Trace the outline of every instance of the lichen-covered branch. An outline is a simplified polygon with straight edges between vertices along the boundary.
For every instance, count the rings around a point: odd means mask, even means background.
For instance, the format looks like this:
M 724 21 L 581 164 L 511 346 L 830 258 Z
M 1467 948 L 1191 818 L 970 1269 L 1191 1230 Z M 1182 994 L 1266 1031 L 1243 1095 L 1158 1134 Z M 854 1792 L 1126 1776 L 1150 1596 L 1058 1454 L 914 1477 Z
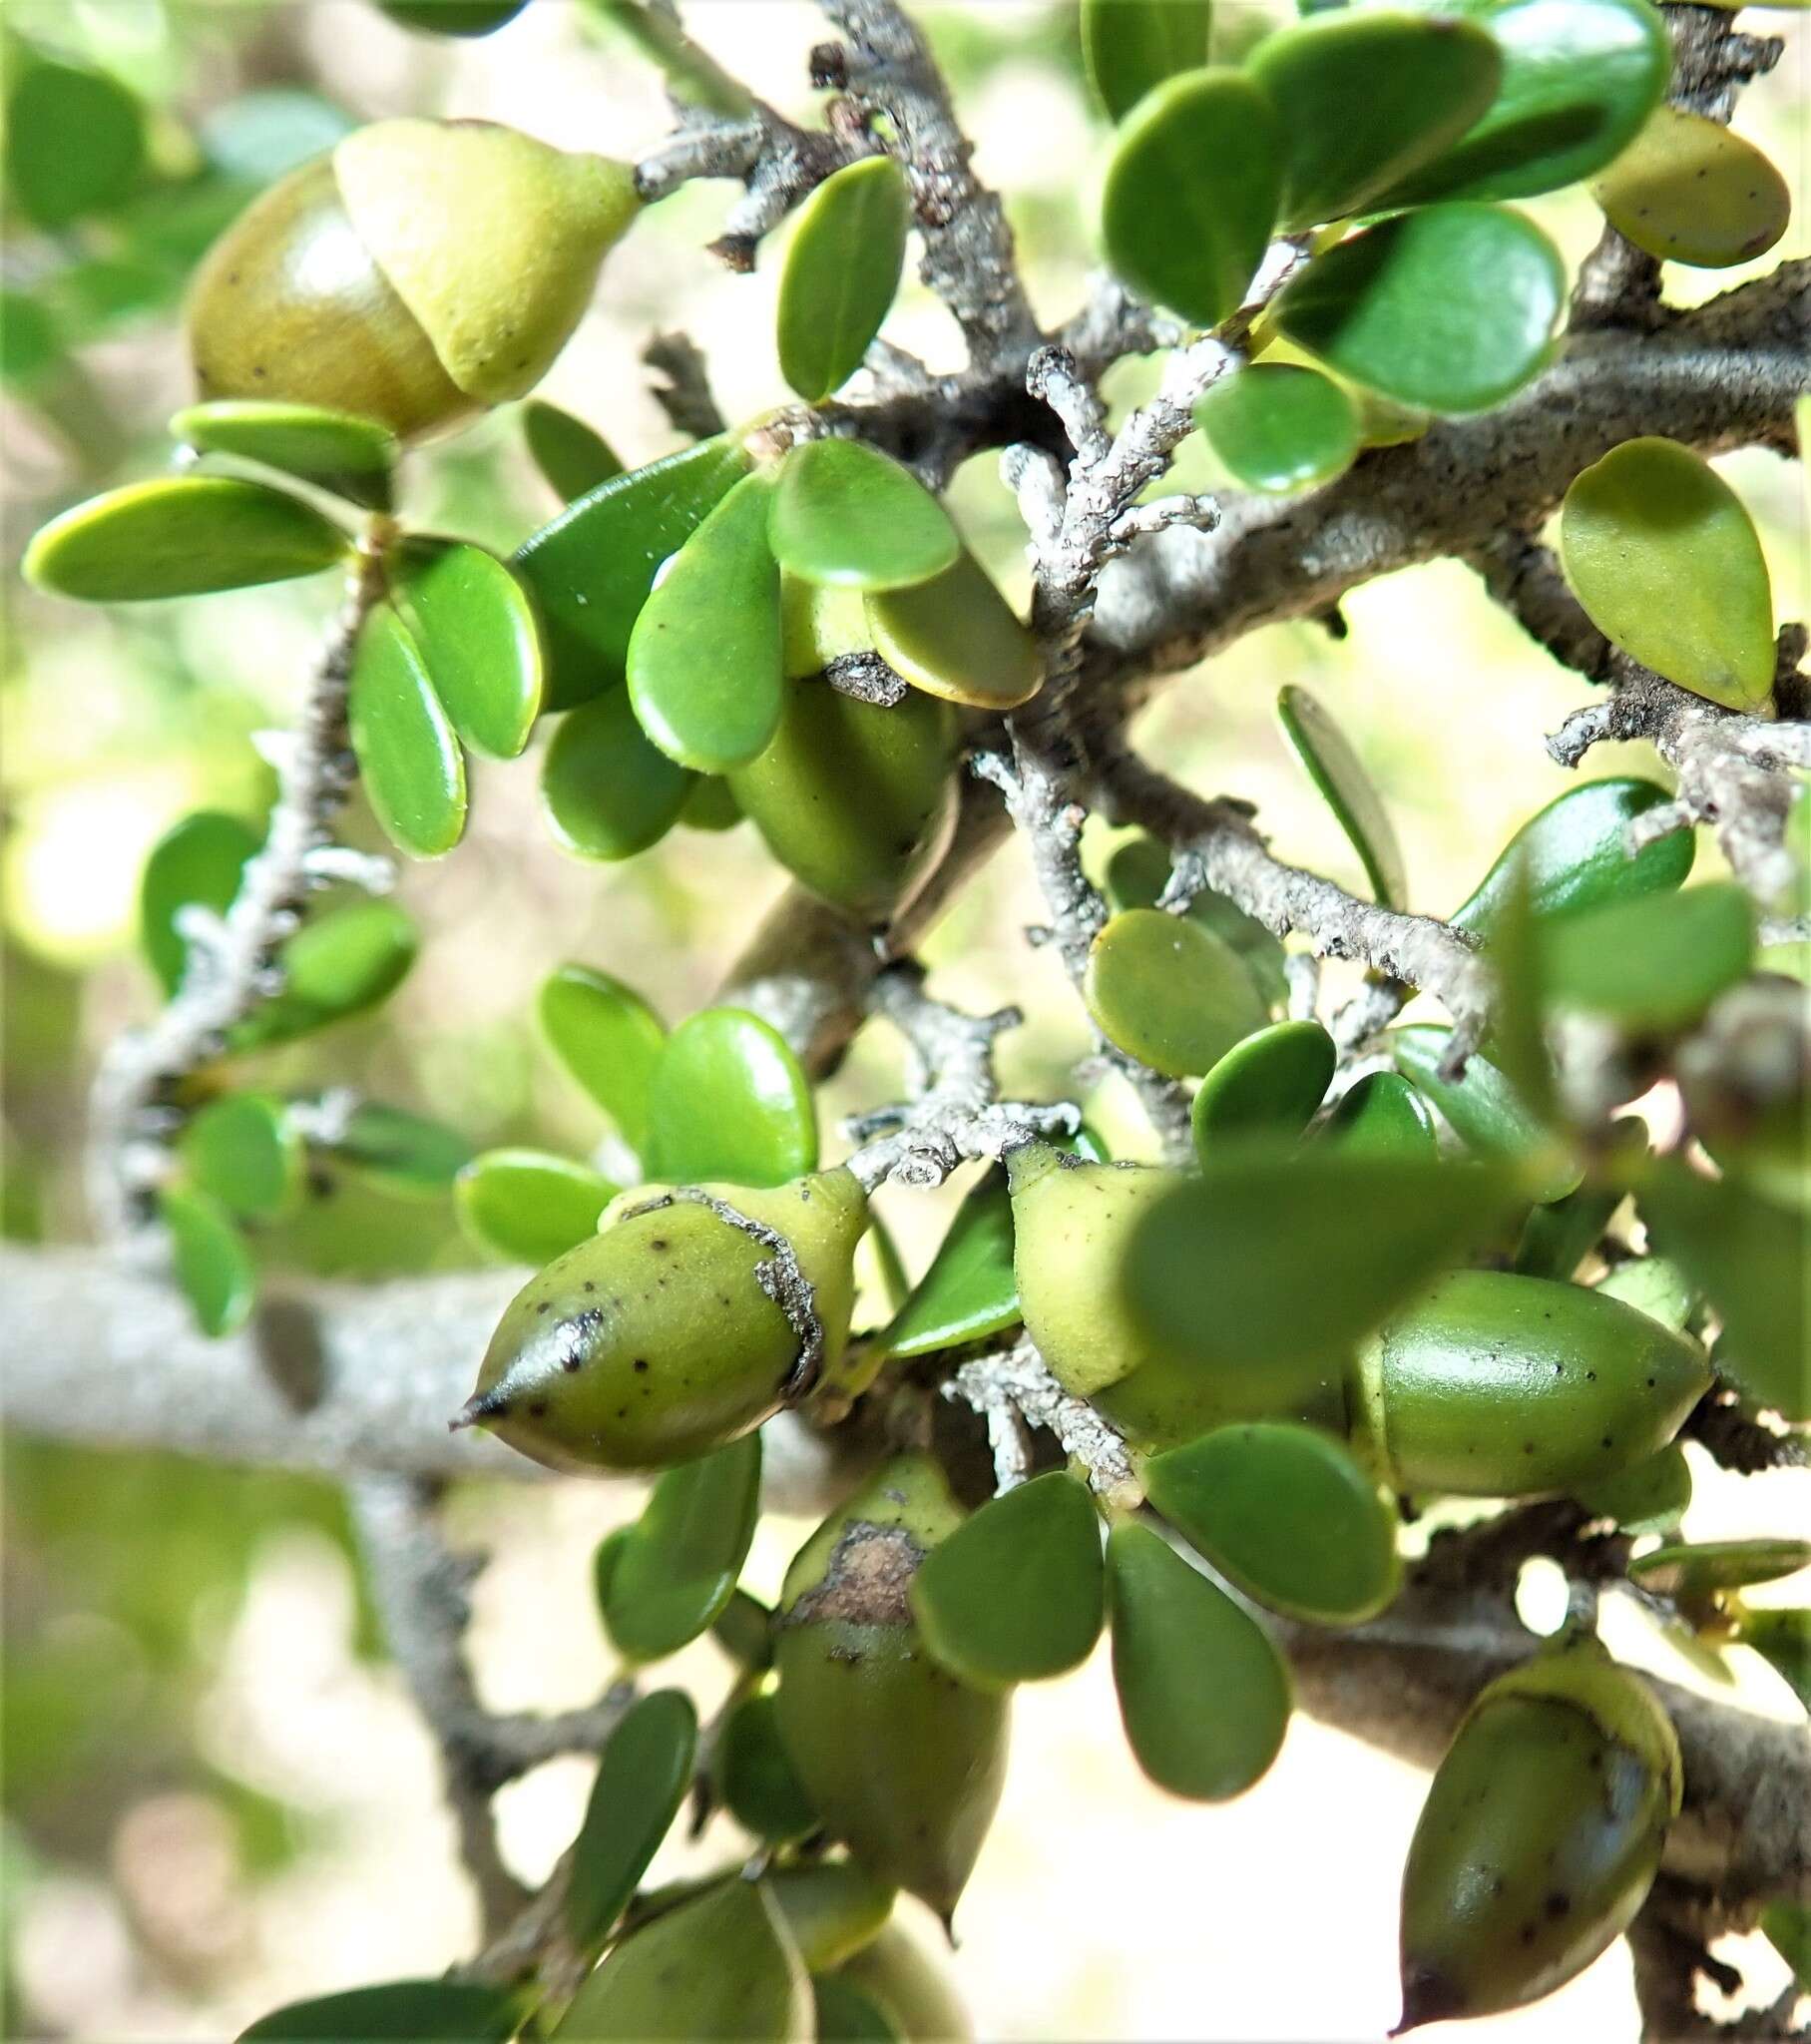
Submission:
M 1064 1450 L 1082 1464 L 1092 1488 L 1123 1509 L 1138 1504 L 1143 1494 L 1123 1436 L 1088 1402 L 1064 1391 L 1029 1338 L 1022 1337 L 1008 1349 L 962 1363 L 943 1387 L 943 1395 L 987 1416 L 994 1441 L 999 1490 L 1011 1489 L 1029 1473 L 1029 1456 L 1010 1430 L 1012 1417 L 1052 1433 Z M 995 1432 L 995 1416 L 1007 1417 L 1010 1426 Z

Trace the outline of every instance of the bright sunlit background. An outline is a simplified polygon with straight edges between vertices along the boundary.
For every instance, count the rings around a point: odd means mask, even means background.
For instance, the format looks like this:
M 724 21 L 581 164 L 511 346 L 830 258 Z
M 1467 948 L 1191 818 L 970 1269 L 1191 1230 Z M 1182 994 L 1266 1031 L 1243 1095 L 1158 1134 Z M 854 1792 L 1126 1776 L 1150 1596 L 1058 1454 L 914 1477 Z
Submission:
M 279 2000 L 446 1965 L 469 1952 L 476 1928 L 429 1743 L 377 1645 L 332 1493 L 302 1480 L 12 1441 L 7 1448 L 5 1721 L 6 2034 L 116 2040 L 222 2039 Z M 248 735 L 285 717 L 333 596 L 315 582 L 105 615 L 23 598 L 12 571 L 28 531 L 65 501 L 168 460 L 162 420 L 189 395 L 174 318 L 125 306 L 91 321 L 70 406 L 7 405 L 3 451 L 11 644 L 5 666 L 6 1231 L 23 1239 L 79 1237 L 80 1094 L 99 1045 L 151 1008 L 151 983 L 131 952 L 139 864 L 172 820 L 203 803 L 255 815 L 269 791 Z M 1262 1788 L 1224 1810 L 1182 1805 L 1145 1786 L 1125 1750 L 1104 1655 L 1070 1681 L 1020 1692 L 1008 1797 L 962 1909 L 956 1967 L 983 2038 L 1373 2039 L 1395 2019 L 1395 1893 L 1423 1778 L 1300 1718 Z M 602 1123 L 531 1036 L 530 991 L 561 960 L 605 965 L 676 1016 L 699 1005 L 780 879 L 751 835 L 682 832 L 630 866 L 584 866 L 559 852 L 539 821 L 535 759 L 476 767 L 471 833 L 454 858 L 407 872 L 402 894 L 428 934 L 419 968 L 381 1016 L 269 1060 L 271 1083 L 354 1085 L 455 1122 L 472 1139 L 588 1150 Z M 1268 629 L 1164 694 L 1140 737 L 1194 786 L 1253 799 L 1278 851 L 1356 885 L 1356 861 L 1274 731 L 1276 687 L 1307 681 L 1350 730 L 1399 822 L 1418 908 L 1452 909 L 1519 821 L 1569 782 L 1540 742 L 1586 693 L 1489 606 L 1469 572 L 1450 563 L 1393 577 L 1350 598 L 1344 644 L 1307 625 Z M 274 167 L 295 133 L 329 140 L 335 120 L 424 111 L 499 119 L 556 143 L 635 158 L 665 132 L 663 96 L 645 66 L 585 42 L 566 0 L 540 0 L 494 38 L 465 46 L 404 33 L 358 0 L 193 5 L 167 0 L 8 0 L 8 28 L 107 65 L 166 110 L 158 148 Z M 702 186 L 662 207 L 611 259 L 596 307 L 544 388 L 639 463 L 676 445 L 637 356 L 652 330 L 682 325 L 706 345 L 718 401 L 733 420 L 785 399 L 769 336 L 779 253 L 739 279 L 701 253 L 718 229 L 726 188 Z M 1034 0 L 972 0 L 924 11 L 960 89 L 982 176 L 1005 191 L 1041 316 L 1073 308 L 1092 260 L 1088 188 L 1106 138 L 1081 89 L 1071 10 Z M 588 1586 L 593 1545 L 641 1502 L 633 1485 L 472 1488 L 454 1502 L 456 1530 L 498 1554 L 479 1586 L 474 1646 L 486 1696 L 499 1709 L 588 1702 L 610 1673 Z M 1009 850 L 927 943 L 940 990 L 970 1006 L 1020 1000 L 1033 1018 L 1004 1059 L 1014 1090 L 1057 1095 L 1087 1036 L 1057 964 L 1020 940 L 1037 910 L 1021 860 Z M 510 547 L 554 511 L 507 410 L 419 462 L 404 506 L 413 522 Z M 470 1261 L 445 1211 L 351 1191 L 264 1241 L 273 1266 L 362 1276 Z M 804 113 L 805 52 L 825 27 L 803 0 L 698 0 L 686 10 L 700 38 L 776 105 Z M 1781 618 L 1805 615 L 1809 575 L 1799 473 L 1759 453 L 1721 464 L 1761 525 Z M 500 1799 L 506 1856 L 526 1880 L 545 1874 L 578 1825 L 591 1768 L 571 1759 L 532 1775 Z M 1473 2034 L 1525 2040 L 1633 2037 L 1628 1965 L 1620 1946 L 1559 1997 Z M 1695 1452 L 1694 1536 L 1784 1532 L 1811 1517 L 1811 1476 L 1720 1479 Z M 1806 37 L 1782 14 L 1790 45 L 1780 70 L 1744 98 L 1738 123 L 1805 193 Z M 1017 517 L 987 455 L 960 476 L 955 500 L 967 533 L 1015 595 L 1025 590 Z M 863 1042 L 824 1098 L 825 1125 L 897 1088 L 891 1047 Z M 958 359 L 954 326 L 913 282 L 886 330 L 942 367 Z M 886 1216 L 920 1269 L 961 1187 L 887 1197 Z M 1611 1644 L 1678 1681 L 1710 1680 L 1614 1602 Z M 1595 239 L 1595 211 L 1580 192 L 1532 207 L 1575 257 Z M 750 1564 L 751 1587 L 771 1594 L 805 1525 L 766 1520 Z M 1790 1693 L 1749 1655 L 1731 1675 L 1752 1709 L 1787 1716 Z M 1090 1104 L 1122 1155 L 1141 1144 L 1135 1111 L 1114 1094 Z M 1234 51 L 1264 25 L 1261 7 L 1223 6 L 1217 32 Z M 1705 297 L 1750 272 L 1672 272 L 1675 298 Z M 1588 771 L 1657 770 L 1643 749 L 1602 747 Z M 707 1642 L 677 1666 L 713 1692 L 723 1672 Z M 722 1838 L 666 1851 L 656 1875 L 706 1862 Z M 1760 1993 L 1784 1983 L 1771 1954 L 1745 1948 Z M 1811 251 L 1803 214 L 1763 264 Z M 1153 372 L 1129 364 L 1111 394 L 1135 401 Z M 1803 1580 L 1756 1597 L 1805 1602 Z

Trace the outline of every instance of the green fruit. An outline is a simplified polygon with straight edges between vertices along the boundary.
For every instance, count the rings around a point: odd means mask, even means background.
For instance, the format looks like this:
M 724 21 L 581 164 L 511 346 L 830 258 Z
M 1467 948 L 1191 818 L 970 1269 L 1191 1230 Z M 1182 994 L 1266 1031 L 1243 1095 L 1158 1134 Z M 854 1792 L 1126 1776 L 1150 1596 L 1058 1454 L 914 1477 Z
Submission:
M 631 169 L 606 158 L 565 154 L 511 130 L 487 123 L 399 119 L 376 123 L 347 136 L 329 156 L 301 166 L 259 197 L 212 250 L 197 274 L 189 302 L 189 331 L 198 384 L 204 398 L 258 398 L 310 404 L 380 421 L 405 438 L 432 430 L 532 388 L 570 337 L 589 300 L 602 259 L 639 210 Z
M 817 1972 L 836 1965 L 860 1951 L 886 1925 L 897 1891 L 849 1860 L 823 1859 L 778 1870 L 769 1877 L 771 1893 L 803 1962 L 810 1971 Z
M 1490 1496 L 1529 1496 L 1593 1484 L 1649 1458 L 1670 1442 L 1711 1379 L 1700 1345 L 1614 1298 L 1578 1286 L 1509 1273 L 1466 1271 L 1452 1274 L 1379 1330 L 1359 1354 L 1353 1393 L 1355 1427 L 1384 1478 L 1402 1489 Z
M 529 1457 L 559 1469 L 658 1469 L 707 1453 L 759 1425 L 782 1405 L 800 1361 L 800 1338 L 778 1304 L 760 1287 L 756 1272 L 774 1256 L 770 1247 L 706 1205 L 652 1186 L 622 1196 L 604 1213 L 598 1237 L 558 1259 L 526 1285 L 504 1313 L 481 1366 L 477 1387 L 455 1424 L 482 1423 Z M 786 1241 L 813 1292 L 827 1369 L 840 1359 L 852 1311 L 854 1251 L 866 1222 L 866 1199 L 852 1175 L 839 1168 L 766 1191 L 724 1185 L 698 1189 Z
M 889 1923 L 870 1944 L 836 1971 L 835 1979 L 852 1983 L 874 2005 L 906 2044 L 967 2044 L 974 2034 L 967 2015 L 942 1967 L 898 1923 Z
M 1009 1700 L 969 1687 L 937 1664 L 921 1640 L 907 1592 L 926 1554 L 962 1521 L 940 1468 L 925 1455 L 907 1454 L 889 1462 L 852 1501 L 824 1523 L 795 1558 L 785 1580 L 775 1658 L 780 1729 L 795 1767 L 830 1835 L 846 1844 L 870 1874 L 917 1894 L 948 1920 L 969 1876 L 998 1802 L 1005 1771 Z
M 1113 1280 L 1136 1224 L 1152 1205 L 1179 1182 L 1177 1173 L 1158 1167 L 1089 1163 L 1037 1142 L 1013 1152 L 1007 1160 L 1014 1227 L 1014 1265 L 1025 1327 L 1054 1374 L 1072 1396 L 1090 1397 L 1140 1368 L 1155 1352 L 1116 1300 Z
M 1547 1652 L 1488 1686 L 1473 1703 L 1436 1775 L 1410 1847 L 1403 1883 L 1401 1953 L 1404 2030 L 1426 2022 L 1488 2014 L 1534 2002 L 1581 1972 L 1628 1925 L 1653 1882 L 1668 1821 L 1680 1807 L 1682 1776 L 1678 1744 L 1670 1722 L 1641 1680 L 1615 1665 L 1592 1639 Z
M 779 731 L 758 758 L 728 775 L 729 789 L 776 857 L 812 892 L 869 920 L 884 920 L 940 859 L 955 825 L 958 791 L 953 769 L 960 739 L 953 706 L 915 690 L 887 709 L 853 701 L 821 682 L 789 682 Z

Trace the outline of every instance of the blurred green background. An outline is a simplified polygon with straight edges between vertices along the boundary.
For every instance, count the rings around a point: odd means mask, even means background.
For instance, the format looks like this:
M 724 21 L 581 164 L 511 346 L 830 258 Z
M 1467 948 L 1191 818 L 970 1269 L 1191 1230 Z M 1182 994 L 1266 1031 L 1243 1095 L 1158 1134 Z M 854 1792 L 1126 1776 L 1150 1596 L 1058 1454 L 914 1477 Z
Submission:
M 47 54 L 100 68 L 138 98 L 143 154 L 99 212 L 46 227 L 9 210 L 0 314 L 7 619 L 4 665 L 4 1230 L 20 1241 L 79 1239 L 81 1098 L 99 1046 L 153 1007 L 133 945 L 137 876 L 147 850 L 177 816 L 204 804 L 257 817 L 271 790 L 249 736 L 284 719 L 334 596 L 315 582 L 103 615 L 27 596 L 13 570 L 33 527 L 76 496 L 168 463 L 163 421 L 189 394 L 177 315 L 188 268 L 252 191 L 359 120 L 408 111 L 495 117 L 562 144 L 636 157 L 666 132 L 659 84 L 639 62 L 589 41 L 567 0 L 539 0 L 496 37 L 464 44 L 406 32 L 360 0 L 8 0 L 8 80 Z M 455 1959 L 471 1931 L 426 1747 L 375 1641 L 333 1489 L 297 1478 L 13 1439 L 5 1445 L 4 1833 L 7 2035 L 220 2037 L 278 1998 Z M 1290 1959 L 1261 1884 L 1303 1799 L 1339 1788 L 1353 1830 L 1412 1821 L 1410 1778 L 1310 1726 L 1293 1733 L 1283 1776 L 1236 1814 L 1183 1813 L 1130 1780 L 1098 1668 L 1027 1703 L 1009 1807 L 978 1881 L 961 1968 L 986 2035 L 1372 2035 L 1390 2017 L 1388 1895 L 1354 1902 L 1355 1845 L 1313 1934 L 1328 1993 L 1268 1991 Z M 631 979 L 673 1017 L 701 1004 L 780 879 L 748 832 L 682 832 L 627 867 L 583 866 L 555 849 L 538 817 L 534 756 L 476 769 L 471 832 L 456 857 L 403 876 L 426 942 L 413 976 L 377 1016 L 261 1061 L 260 1083 L 313 1090 L 334 1083 L 451 1121 L 473 1141 L 589 1151 L 603 1123 L 533 1039 L 528 999 L 551 965 L 577 958 Z M 1351 598 L 1343 644 L 1311 625 L 1267 629 L 1162 697 L 1139 736 L 1174 772 L 1255 801 L 1279 851 L 1355 884 L 1355 861 L 1273 731 L 1275 688 L 1307 681 L 1350 729 L 1399 820 L 1418 908 L 1451 909 L 1518 821 L 1567 782 L 1539 742 L 1585 693 L 1488 606 L 1468 572 L 1450 563 L 1392 578 Z M 733 420 L 785 399 L 769 336 L 777 263 L 735 279 L 706 256 L 726 188 L 695 186 L 661 208 L 611 260 L 598 304 L 544 388 L 639 463 L 677 445 L 637 357 L 650 332 L 680 325 L 704 343 L 720 405 Z M 1077 304 L 1092 258 L 1088 217 L 1106 133 L 1085 100 L 1071 10 L 1034 0 L 924 9 L 979 145 L 979 171 L 1005 192 L 1040 314 L 1055 322 Z M 592 1694 L 603 1663 L 583 1589 L 591 1542 L 638 1503 L 625 1487 L 484 1491 L 459 1501 L 460 1525 L 506 1553 L 480 1598 L 479 1661 L 498 1706 L 557 1706 Z M 1010 851 L 933 935 L 926 952 L 952 999 L 1029 1010 L 1004 1059 L 1014 1089 L 1058 1095 L 1088 1036 L 1055 962 L 1019 939 L 1038 907 Z M 398 1201 L 348 1183 L 258 1245 L 269 1267 L 368 1278 L 471 1261 L 443 1203 Z M 555 510 L 508 409 L 414 462 L 403 509 L 413 524 L 510 547 Z M 701 39 L 780 107 L 806 113 L 805 56 L 823 19 L 795 0 L 704 0 L 687 11 Z M 1172 1911 L 1086 1885 L 1101 1852 L 1150 1861 L 1154 1878 L 1237 1867 L 1247 1909 L 1182 1951 Z M 1804 615 L 1808 580 L 1800 476 L 1770 455 L 1724 463 L 1764 533 L 1781 617 Z M 1745 97 L 1738 123 L 1805 192 L 1806 45 L 1796 34 L 1778 73 Z M 571 1834 L 586 1773 L 572 1762 L 506 1795 L 505 1847 L 532 1874 Z M 1022 531 L 989 454 L 957 479 L 958 516 L 1003 583 L 1023 593 Z M 864 1040 L 823 1099 L 825 1124 L 897 1091 L 894 1053 Z M 954 327 L 912 281 L 886 331 L 942 368 L 959 358 Z M 1596 2025 L 1599 1970 L 1500 2033 L 1563 2037 Z M 1033 1989 L 1014 1958 L 1026 1911 L 1083 1913 Z M 888 1217 L 920 1265 L 960 1187 L 892 1200 Z M 1595 210 L 1577 192 L 1533 208 L 1575 257 L 1595 239 Z M 1072 1879 L 1050 1835 L 1049 1771 L 1068 1782 Z M 1141 1142 L 1134 1110 L 1115 1094 L 1092 1104 L 1124 1152 Z M 1273 17 L 1225 6 L 1216 32 L 1232 52 Z M 1122 407 L 1151 386 L 1152 365 L 1124 364 L 1108 387 Z M 1745 274 L 1677 271 L 1674 297 L 1705 297 Z M 754 1567 L 776 1575 L 797 1528 L 764 1528 Z M 1635 749 L 1600 748 L 1589 771 L 1654 770 Z M 1784 247 L 1755 268 L 1811 249 L 1801 209 Z M 1212 482 L 1194 443 L 1178 481 Z M 1703 1507 L 1744 1524 L 1740 1497 Z M 347 837 L 378 842 L 356 810 Z

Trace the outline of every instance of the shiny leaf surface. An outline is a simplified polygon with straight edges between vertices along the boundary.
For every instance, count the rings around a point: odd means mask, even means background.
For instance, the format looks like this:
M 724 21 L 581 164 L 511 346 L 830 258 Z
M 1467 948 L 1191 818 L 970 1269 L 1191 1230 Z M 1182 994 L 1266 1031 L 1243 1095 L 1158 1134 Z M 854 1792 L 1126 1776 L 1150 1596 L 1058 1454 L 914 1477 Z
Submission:
M 1112 1042 L 1153 1069 L 1177 1077 L 1206 1072 L 1242 1038 L 1263 1026 L 1265 1017 L 1248 974 L 1231 948 L 1197 923 L 1153 909 L 1130 909 L 1112 918 L 1097 936 L 1090 952 L 1083 990 L 1090 1016 Z
M 1302 687 L 1291 684 L 1278 691 L 1277 714 L 1284 737 L 1337 819 L 1364 866 L 1375 899 L 1383 905 L 1400 908 L 1407 900 L 1406 871 L 1395 829 L 1368 774 L 1348 739 L 1317 699 Z
M 654 1661 L 674 1653 L 707 1630 L 729 1599 L 747 1552 L 759 1507 L 760 1445 L 758 1431 L 736 1439 L 710 1455 L 666 1471 L 658 1480 L 642 1514 L 617 1559 L 603 1608 L 605 1625 L 619 1651 L 633 1661 Z
M 858 369 L 898 290 L 912 211 L 910 192 L 901 166 L 889 156 L 877 155 L 853 163 L 820 184 L 803 210 L 785 257 L 777 311 L 779 365 L 789 386 L 808 403 L 821 402 Z
M 372 613 L 360 634 L 348 700 L 348 727 L 364 792 L 374 814 L 393 844 L 414 856 L 431 859 L 451 849 L 463 835 L 468 808 L 463 755 L 412 634 L 392 608 L 385 604 Z
M 699 778 L 653 744 L 646 735 L 624 688 L 616 688 L 568 713 L 558 726 L 543 758 L 540 789 L 543 814 L 557 843 L 575 856 L 608 861 L 628 859 L 658 843 L 679 818 Z
M 552 1153 L 526 1148 L 504 1148 L 481 1153 L 460 1171 L 454 1187 L 455 1206 L 462 1226 L 479 1246 L 508 1261 L 541 1267 L 594 1236 L 601 1212 L 620 1189 L 587 1167 Z
M 616 1123 L 630 1147 L 640 1153 L 646 1145 L 649 1093 L 667 1034 L 649 1003 L 622 981 L 588 967 L 567 963 L 556 969 L 543 984 L 538 997 L 538 1017 L 543 1033 L 569 1074 Z
M 435 694 L 461 739 L 474 750 L 498 759 L 514 758 L 525 749 L 543 700 L 543 666 L 537 627 L 527 596 L 509 568 L 481 547 L 436 540 L 414 540 L 401 549 L 392 574 L 392 599 L 407 627 Z
M 696 1710 L 684 1692 L 660 1689 L 632 1704 L 605 1744 L 583 1823 L 575 1843 L 565 1911 L 567 1932 L 580 1950 L 592 1950 L 614 1927 L 679 1813 L 690 1786 L 697 1743 Z
M 775 1187 L 815 1169 L 819 1152 L 810 1085 L 790 1048 L 766 1023 L 740 1010 L 713 1007 L 687 1018 L 673 1031 L 655 1068 L 650 1088 L 648 1165 L 653 1178 L 678 1184 L 713 1180 L 758 1187 Z
M 869 590 L 909 587 L 949 570 L 961 552 L 961 542 L 943 506 L 909 471 L 888 456 L 854 439 L 825 438 L 805 442 L 787 454 L 773 492 L 768 534 L 775 558 L 784 570 L 815 583 Z

